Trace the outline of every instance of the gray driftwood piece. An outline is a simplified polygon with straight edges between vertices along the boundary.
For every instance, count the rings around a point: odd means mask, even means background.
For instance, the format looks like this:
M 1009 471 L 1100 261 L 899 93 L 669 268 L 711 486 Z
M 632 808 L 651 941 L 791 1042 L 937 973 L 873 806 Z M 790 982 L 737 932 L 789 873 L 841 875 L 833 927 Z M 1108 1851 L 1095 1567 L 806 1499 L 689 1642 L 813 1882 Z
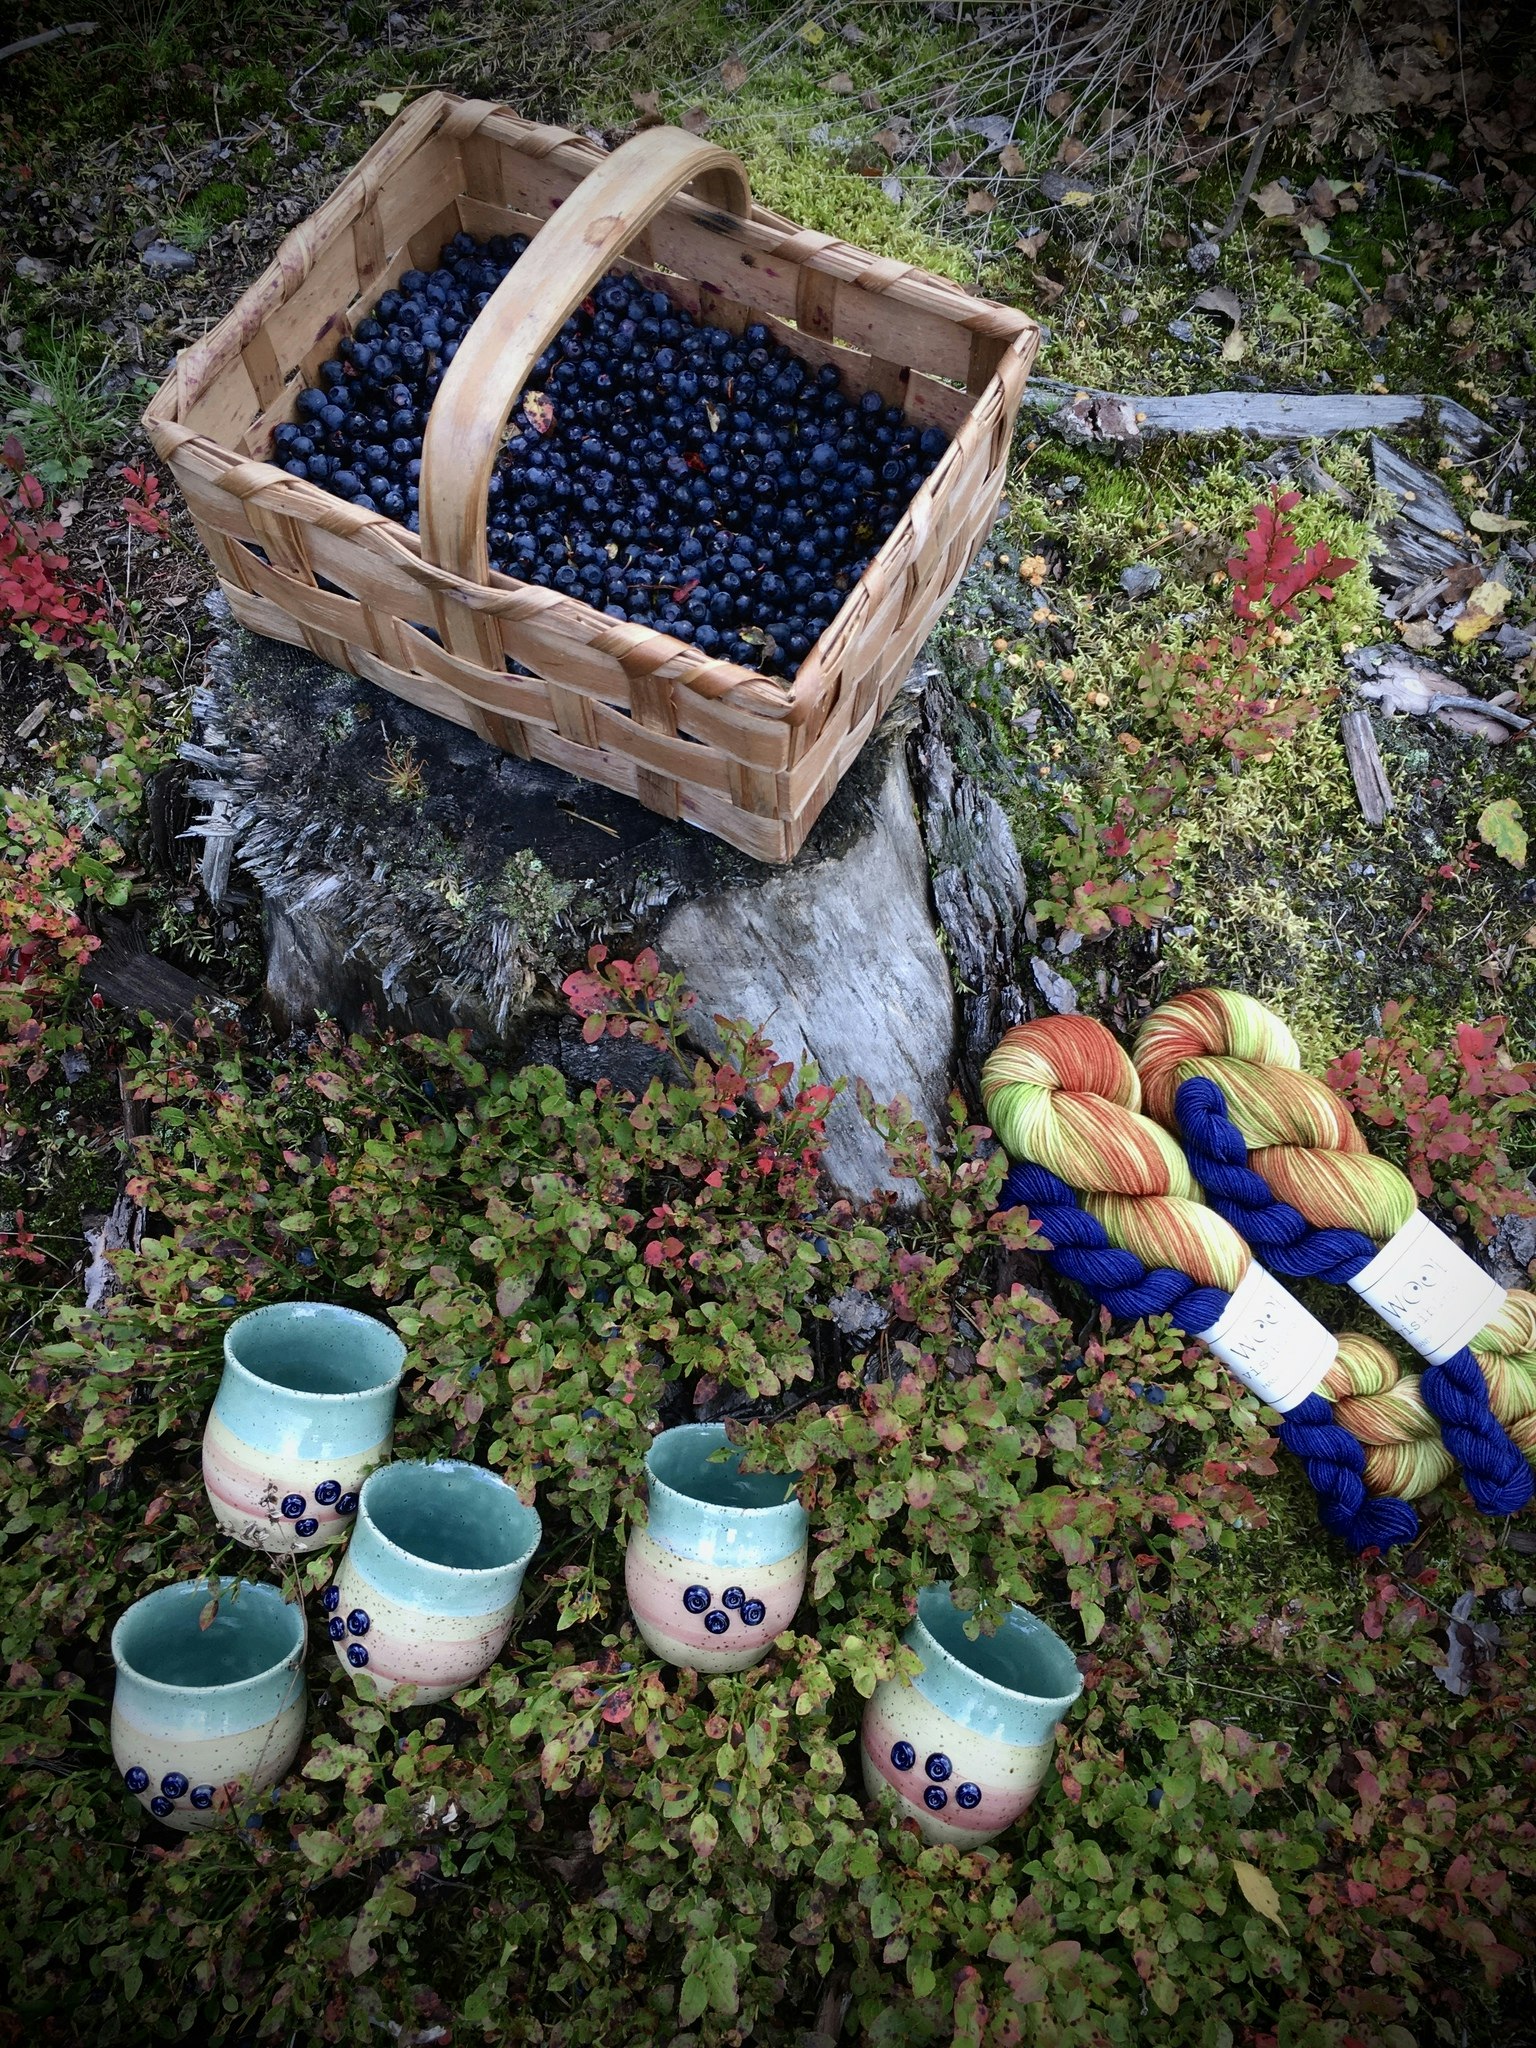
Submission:
M 1392 794 L 1368 712 L 1358 708 L 1344 712 L 1342 720 L 1342 738 L 1362 813 L 1369 824 L 1379 826 L 1394 807 Z
M 1444 487 L 1432 474 L 1373 436 L 1370 448 L 1374 480 L 1398 504 L 1398 515 L 1382 529 L 1383 549 L 1371 564 L 1378 579 L 1397 584 L 1416 585 L 1470 560 L 1475 543 Z
M 1128 442 L 1157 433 L 1196 435 L 1237 431 L 1261 439 L 1292 440 L 1352 431 L 1383 432 L 1426 424 L 1435 425 L 1458 446 L 1475 453 L 1491 441 L 1490 428 L 1452 399 L 1430 395 L 1256 392 L 1236 390 L 1165 396 L 1116 394 L 1038 378 L 1025 389 L 1024 404 L 1050 416 L 1050 424 L 1068 440 Z
M 605 1073 L 623 1085 L 645 1085 L 656 1057 L 630 1040 L 586 1044 L 560 993 L 560 982 L 597 941 L 626 956 L 652 943 L 699 994 L 703 1036 L 714 1013 L 761 1025 L 784 1055 L 816 1060 L 826 1078 L 861 1075 L 881 1100 L 901 1095 L 932 1128 L 943 1120 L 954 1050 L 954 1003 L 930 905 L 927 866 L 905 758 L 913 704 L 904 698 L 864 751 L 793 864 L 766 868 L 704 833 L 541 764 L 506 757 L 474 736 L 287 646 L 242 634 L 214 602 L 221 625 L 195 705 L 202 737 L 184 750 L 205 815 L 195 828 L 261 887 L 268 958 L 266 1000 L 279 1024 L 302 1027 L 319 1015 L 439 1033 L 467 1026 L 483 1045 L 556 1065 L 579 1083 Z M 826 1159 L 834 1181 L 856 1196 L 892 1182 L 882 1146 L 858 1116 L 850 1095 L 832 1113 Z M 222 857 L 207 868 L 222 887 Z

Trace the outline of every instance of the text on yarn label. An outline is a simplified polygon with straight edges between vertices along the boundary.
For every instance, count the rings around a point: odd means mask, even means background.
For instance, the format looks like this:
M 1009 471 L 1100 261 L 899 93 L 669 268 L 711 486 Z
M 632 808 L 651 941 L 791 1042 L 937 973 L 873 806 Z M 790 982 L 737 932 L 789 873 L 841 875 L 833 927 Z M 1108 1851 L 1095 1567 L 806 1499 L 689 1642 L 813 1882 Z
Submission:
M 1490 1322 L 1504 1302 L 1504 1289 L 1423 1213 L 1417 1211 L 1351 1283 L 1358 1294 L 1427 1361 L 1444 1364 Z
M 1313 1393 L 1332 1365 L 1337 1352 L 1336 1339 L 1265 1269 L 1253 1262 L 1247 1270 L 1218 1321 L 1200 1335 L 1209 1347 L 1256 1396 L 1281 1412 L 1289 1412 Z

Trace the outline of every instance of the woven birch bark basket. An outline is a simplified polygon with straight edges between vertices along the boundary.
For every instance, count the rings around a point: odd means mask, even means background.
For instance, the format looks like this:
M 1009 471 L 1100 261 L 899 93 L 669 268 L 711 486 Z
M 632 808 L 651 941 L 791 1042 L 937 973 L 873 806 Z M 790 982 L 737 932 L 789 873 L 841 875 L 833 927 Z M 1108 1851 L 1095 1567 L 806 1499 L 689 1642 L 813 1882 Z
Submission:
M 763 862 L 790 860 L 876 723 L 991 524 L 1003 487 L 1011 433 L 1040 332 L 1027 315 L 968 295 L 949 282 L 792 224 L 753 203 L 738 159 L 681 129 L 651 128 L 610 154 L 571 132 L 527 122 L 500 106 L 432 91 L 400 114 L 328 200 L 285 239 L 271 265 L 203 341 L 183 353 L 144 416 L 149 435 L 181 487 L 237 620 L 254 632 L 294 643 L 522 757 L 545 761 L 708 830 Z M 663 632 L 608 617 L 573 597 L 489 569 L 485 490 L 513 407 L 539 354 L 604 272 L 617 265 L 697 318 L 738 333 L 757 320 L 812 368 L 834 362 L 853 396 L 873 388 L 915 422 L 950 434 L 951 444 L 789 684 L 709 656 Z M 436 267 L 441 244 L 458 233 L 537 236 L 466 334 L 434 400 L 423 446 L 419 537 L 386 516 L 352 506 L 270 461 L 274 429 L 295 416 L 298 394 L 405 269 Z

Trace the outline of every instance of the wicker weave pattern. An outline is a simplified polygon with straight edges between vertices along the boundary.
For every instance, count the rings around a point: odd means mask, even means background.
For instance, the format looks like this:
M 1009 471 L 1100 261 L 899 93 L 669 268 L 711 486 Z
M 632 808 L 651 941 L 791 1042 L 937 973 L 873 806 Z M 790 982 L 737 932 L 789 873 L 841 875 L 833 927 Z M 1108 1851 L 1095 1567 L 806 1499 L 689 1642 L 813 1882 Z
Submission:
M 564 594 L 493 573 L 481 584 L 432 565 L 415 536 L 382 514 L 360 510 L 263 459 L 302 386 L 405 268 L 435 265 L 440 244 L 458 232 L 535 234 L 605 156 L 580 136 L 523 121 L 504 108 L 431 92 L 400 115 L 331 197 L 284 241 L 270 267 L 204 341 L 184 353 L 145 415 L 152 441 L 177 478 L 237 619 L 472 729 L 500 747 L 627 793 L 663 815 L 690 820 L 765 862 L 791 859 L 876 722 L 989 527 L 1002 490 L 1011 432 L 1039 333 L 1027 316 L 969 296 L 944 281 L 796 227 L 757 206 L 744 221 L 681 192 L 627 242 L 625 266 L 689 311 L 736 332 L 757 319 L 813 367 L 833 359 L 854 393 L 870 388 L 954 436 L 948 450 L 788 686 L 708 656 L 662 632 L 613 619 Z

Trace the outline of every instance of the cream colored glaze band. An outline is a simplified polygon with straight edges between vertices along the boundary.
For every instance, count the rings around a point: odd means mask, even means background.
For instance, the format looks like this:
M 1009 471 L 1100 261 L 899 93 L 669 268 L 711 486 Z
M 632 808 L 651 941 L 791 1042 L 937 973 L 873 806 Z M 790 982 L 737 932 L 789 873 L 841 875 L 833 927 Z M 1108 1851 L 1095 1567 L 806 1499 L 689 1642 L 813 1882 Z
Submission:
M 1490 1322 L 1503 1305 L 1506 1291 L 1421 1211 L 1416 1211 L 1351 1283 L 1355 1291 L 1426 1360 L 1440 1365 L 1457 1353 Z
M 1283 1413 L 1296 1407 L 1317 1389 L 1337 1355 L 1337 1340 L 1271 1275 L 1255 1261 L 1250 1265 L 1217 1322 L 1201 1334 L 1203 1340 L 1255 1396 Z

